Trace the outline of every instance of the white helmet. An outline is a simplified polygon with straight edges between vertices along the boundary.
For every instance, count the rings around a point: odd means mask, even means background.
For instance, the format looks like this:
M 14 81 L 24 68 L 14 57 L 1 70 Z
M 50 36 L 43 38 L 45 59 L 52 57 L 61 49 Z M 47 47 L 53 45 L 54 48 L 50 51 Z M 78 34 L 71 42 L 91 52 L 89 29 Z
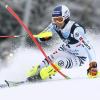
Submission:
M 70 12 L 68 8 L 69 7 L 67 7 L 64 5 L 60 5 L 56 7 L 55 7 L 52 14 L 52 17 L 55 17 L 62 16 L 64 20 L 70 17 Z

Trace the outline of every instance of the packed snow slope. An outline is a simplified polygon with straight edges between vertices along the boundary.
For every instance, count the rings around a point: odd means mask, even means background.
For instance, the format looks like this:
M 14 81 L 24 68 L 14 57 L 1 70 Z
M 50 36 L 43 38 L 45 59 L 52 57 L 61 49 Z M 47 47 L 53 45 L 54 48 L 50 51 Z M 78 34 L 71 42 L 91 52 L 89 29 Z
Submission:
M 85 65 L 85 67 L 79 68 L 75 68 L 68 70 L 62 70 L 62 71 L 73 79 L 69 80 L 65 80 L 62 76 L 58 74 L 50 81 L 51 80 L 44 82 L 38 82 L 31 84 L 27 84 L 16 87 L 1 89 L 0 90 L 0 100 L 99 100 L 100 96 L 100 78 L 92 79 L 87 79 L 86 76 L 86 66 L 88 66 L 89 65 Z M 39 63 L 40 63 L 43 58 L 44 58 L 40 51 L 36 50 L 38 49 L 28 48 L 19 48 L 11 58 L 9 58 L 8 63 L 9 68 L 2 68 L 2 70 L 0 72 L 0 83 L 3 83 L 5 79 L 7 80 L 18 81 L 23 80 L 26 78 L 25 74 L 27 70 L 31 68 L 34 64 Z M 91 42 L 92 40 L 92 44 L 94 47 L 95 52 L 97 56 L 98 66 L 99 71 L 100 69 L 100 58 L 99 60 L 100 54 L 100 50 L 99 46 L 100 40 L 100 35 L 96 35 L 92 34 L 90 35 L 89 36 Z M 61 80 L 57 80 L 57 78 L 59 79 L 63 79 Z

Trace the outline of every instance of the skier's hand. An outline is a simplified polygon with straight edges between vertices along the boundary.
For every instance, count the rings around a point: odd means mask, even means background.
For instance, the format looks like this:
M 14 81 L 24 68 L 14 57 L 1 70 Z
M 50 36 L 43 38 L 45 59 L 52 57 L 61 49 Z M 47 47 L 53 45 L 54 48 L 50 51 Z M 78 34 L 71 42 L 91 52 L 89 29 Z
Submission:
M 97 67 L 97 62 L 93 61 L 94 62 L 90 62 L 89 67 L 87 70 L 87 75 L 92 76 L 96 76 L 98 72 Z

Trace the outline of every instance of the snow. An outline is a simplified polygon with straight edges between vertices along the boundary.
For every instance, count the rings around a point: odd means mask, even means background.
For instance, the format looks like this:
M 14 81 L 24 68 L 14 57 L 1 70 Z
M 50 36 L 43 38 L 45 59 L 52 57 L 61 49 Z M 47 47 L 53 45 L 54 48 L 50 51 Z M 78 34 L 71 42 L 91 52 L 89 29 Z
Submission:
M 16 87 L 8 89 L 4 89 L 0 90 L 0 99 L 3 100 L 98 100 L 100 97 L 100 80 L 96 79 L 91 80 L 85 79 L 87 80 L 67 80 L 55 81 L 39 83 L 35 83 L 30 85 L 24 85 L 16 88 Z
M 92 79 L 86 79 L 86 68 L 82 67 L 84 68 L 75 68 L 71 69 L 66 72 L 63 73 L 65 73 L 71 77 L 77 77 L 71 80 L 66 80 L 62 79 L 61 80 L 62 76 L 58 74 L 56 76 L 57 79 L 59 77 L 60 80 L 55 79 L 55 80 L 37 83 L 31 84 L 27 84 L 16 87 L 1 89 L 0 90 L 0 100 L 98 100 L 100 97 L 100 78 Z M 20 48 L 16 50 L 14 56 L 11 56 L 11 57 L 8 63 L 9 69 L 7 68 L 3 68 L 0 72 L 0 83 L 2 83 L 4 79 L 16 81 L 24 80 L 26 78 L 25 74 L 27 70 L 31 68 L 31 66 L 32 66 L 38 62 L 39 63 L 44 58 L 42 54 L 36 49 L 30 48 Z M 100 63 L 99 65 L 100 59 L 99 60 L 100 55 L 99 50 L 100 52 L 99 44 L 100 40 L 100 36 L 98 35 L 90 34 L 92 35 L 89 35 L 90 40 L 94 41 L 92 43 L 94 47 L 97 56 L 98 66 L 100 70 Z M 80 77 L 84 77 L 83 79 Z M 78 79 L 79 78 L 81 79 Z

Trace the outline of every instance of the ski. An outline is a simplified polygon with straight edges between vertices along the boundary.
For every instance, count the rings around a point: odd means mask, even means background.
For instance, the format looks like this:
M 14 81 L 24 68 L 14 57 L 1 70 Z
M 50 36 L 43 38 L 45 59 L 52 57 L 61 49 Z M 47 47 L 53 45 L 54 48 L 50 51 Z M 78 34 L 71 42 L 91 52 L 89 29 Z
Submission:
M 43 80 L 37 79 L 33 79 L 30 81 L 26 79 L 27 80 L 19 81 L 14 81 L 4 80 L 4 83 L 2 84 L 0 84 L 0 88 L 6 88 L 9 87 L 7 88 L 14 87 L 26 84 L 30 84 L 38 82 L 45 82 Z
M 30 80 L 18 81 L 14 81 L 4 80 L 4 83 L 2 84 L 0 84 L 0 88 L 4 88 L 9 87 L 7 88 L 18 86 L 25 84 L 26 84 L 29 83 L 27 84 L 38 82 L 43 81 L 41 80 L 36 80 L 28 81 Z
M 65 79 L 61 79 L 51 80 L 53 79 L 46 80 L 34 79 L 30 81 L 29 80 L 19 81 L 14 81 L 4 80 L 4 83 L 2 84 L 0 84 L 0 88 L 7 88 L 8 87 L 9 88 L 18 86 L 26 84 L 30 84 L 40 82 L 45 82 L 52 81 L 63 80 Z
M 21 85 L 28 82 L 27 80 L 23 81 L 19 81 L 17 82 L 5 80 L 4 82 L 6 82 L 4 84 L 0 84 L 0 88 L 12 87 L 16 86 Z
M 53 81 L 68 80 L 66 81 L 71 80 L 76 80 L 89 79 L 87 80 L 92 79 L 90 80 L 95 79 L 100 79 L 100 71 L 98 75 L 99 76 L 97 76 L 93 78 L 86 76 L 88 77 L 79 77 L 69 78 L 69 77 L 66 79 L 52 79 L 52 78 L 48 80 L 32 79 L 31 81 L 27 80 L 19 81 L 14 81 L 4 80 L 4 83 L 2 84 L 0 84 L 0 88 L 7 88 L 8 86 L 8 88 L 22 85 L 26 84 L 30 84 L 38 82 L 46 82 L 50 81 L 48 82 Z

